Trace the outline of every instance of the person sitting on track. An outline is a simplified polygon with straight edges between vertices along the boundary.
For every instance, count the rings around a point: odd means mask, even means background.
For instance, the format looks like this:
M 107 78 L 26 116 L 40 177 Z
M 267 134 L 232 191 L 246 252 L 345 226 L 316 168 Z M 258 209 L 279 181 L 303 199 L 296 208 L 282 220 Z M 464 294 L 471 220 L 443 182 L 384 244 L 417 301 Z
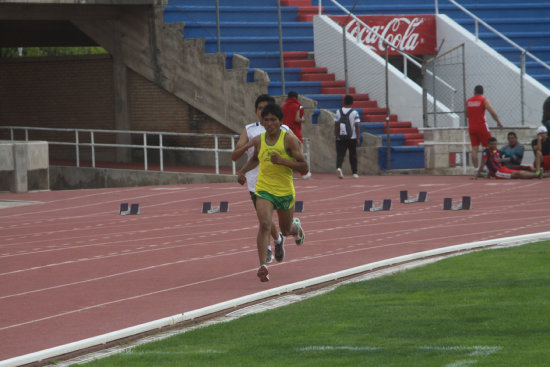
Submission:
M 534 164 L 536 172 L 545 170 L 550 171 L 550 140 L 548 137 L 548 132 L 546 126 L 540 126 L 537 130 L 537 137 L 532 142 L 533 151 L 535 154 L 535 160 Z
M 490 173 L 489 178 L 493 176 L 498 179 L 525 179 L 542 178 L 542 172 L 539 171 L 538 174 L 533 172 L 517 170 L 511 169 L 502 165 L 502 160 L 498 149 L 497 148 L 497 139 L 491 136 L 488 140 L 488 148 L 483 151 L 482 156 L 482 161 L 476 173 L 475 179 L 481 176 L 481 172 L 486 165 Z
M 522 169 L 521 165 L 524 153 L 524 148 L 523 144 L 519 143 L 517 137 L 516 133 L 511 131 L 507 135 L 508 144 L 507 144 L 500 149 L 500 155 L 504 166 L 509 168 L 518 170 Z

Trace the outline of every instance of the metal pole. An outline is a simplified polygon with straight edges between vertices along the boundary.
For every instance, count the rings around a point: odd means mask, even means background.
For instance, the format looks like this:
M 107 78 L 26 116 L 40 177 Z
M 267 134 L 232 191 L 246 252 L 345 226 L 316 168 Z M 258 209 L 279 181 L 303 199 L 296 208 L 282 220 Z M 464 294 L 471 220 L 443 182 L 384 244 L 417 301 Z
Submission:
M 147 133 L 143 133 L 143 141 L 144 159 L 144 170 L 148 171 L 148 165 L 147 148 Z
M 216 15 L 217 33 L 217 51 L 220 52 L 221 52 L 221 48 L 220 29 L 220 23 L 219 4 L 219 0 L 216 0 Z
M 318 5 L 318 15 L 322 15 L 322 0 L 319 0 Z
M 163 150 L 164 152 L 163 144 L 163 140 L 162 133 L 159 133 L 159 146 L 160 164 L 160 171 L 163 171 L 164 166 L 163 161 Z
M 285 73 L 284 60 L 283 47 L 282 30 L 281 9 L 280 0 L 277 0 L 278 21 L 279 43 L 280 60 L 281 78 L 281 83 L 282 95 L 286 95 L 285 86 Z
M 463 94 L 464 122 L 464 123 L 465 128 L 468 124 L 466 110 L 466 100 L 467 102 L 466 93 L 466 75 L 465 54 L 465 47 L 464 42 L 461 46 L 462 50 L 462 56 L 463 80 Z M 466 158 L 464 155 L 464 159 L 466 160 Z
M 521 53 L 520 59 L 521 69 L 520 75 L 520 79 L 521 107 L 521 120 L 523 126 L 525 124 L 524 109 L 524 85 L 525 65 L 525 51 Z
M 433 63 L 433 89 L 433 111 L 434 127 L 437 127 L 437 106 L 436 87 L 436 81 L 437 83 L 436 74 L 436 69 L 437 59 L 435 59 Z
M 386 108 L 386 134 L 387 156 L 387 170 L 391 170 L 391 148 L 390 143 L 391 145 L 390 132 L 390 119 L 389 96 L 389 54 L 388 45 L 389 44 L 385 43 L 385 87 L 386 91 L 385 95 L 386 101 L 385 100 Z
M 94 134 L 92 130 L 90 133 L 91 150 L 92 156 L 92 168 L 95 168 L 95 143 Z
M 232 174 L 235 175 L 236 175 L 236 162 L 232 160 Z M 235 149 L 235 138 L 233 137 L 231 137 L 231 148 L 233 152 Z
M 79 149 L 79 135 L 78 130 L 75 130 L 75 139 L 76 157 L 76 163 L 77 167 L 80 167 Z
M 435 0 L 435 14 L 439 14 L 438 1 L 439 0 Z
M 216 174 L 219 174 L 219 160 L 218 143 L 218 136 L 216 136 L 214 137 L 215 141 L 215 162 L 216 168 L 215 166 L 216 172 Z
M 345 20 L 342 26 L 343 44 L 344 64 L 345 84 L 345 93 L 347 96 L 348 92 L 348 65 L 347 58 L 346 31 L 346 27 Z

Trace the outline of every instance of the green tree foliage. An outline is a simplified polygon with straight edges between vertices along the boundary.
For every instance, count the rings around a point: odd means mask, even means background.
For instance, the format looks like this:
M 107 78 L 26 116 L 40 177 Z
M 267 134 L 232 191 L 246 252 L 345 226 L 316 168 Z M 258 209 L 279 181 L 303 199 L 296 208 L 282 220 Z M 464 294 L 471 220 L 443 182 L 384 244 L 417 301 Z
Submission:
M 0 57 L 5 58 L 30 57 L 59 56 L 83 55 L 100 54 L 104 54 L 108 52 L 101 47 L 26 47 L 22 48 L 2 48 L 1 50 Z

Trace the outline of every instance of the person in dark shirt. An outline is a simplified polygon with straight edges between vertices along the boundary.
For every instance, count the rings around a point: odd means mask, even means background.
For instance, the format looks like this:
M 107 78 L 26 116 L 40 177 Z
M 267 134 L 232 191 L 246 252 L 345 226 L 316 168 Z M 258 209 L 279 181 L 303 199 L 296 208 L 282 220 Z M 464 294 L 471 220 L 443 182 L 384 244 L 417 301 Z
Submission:
M 513 169 L 521 169 L 521 165 L 524 153 L 524 146 L 518 142 L 517 136 L 515 132 L 510 132 L 507 134 L 508 144 L 504 146 L 500 149 L 500 155 L 504 166 Z
M 540 126 L 537 130 L 537 137 L 532 142 L 533 151 L 535 155 L 535 160 L 534 165 L 536 171 L 543 170 L 550 170 L 550 140 L 548 137 L 548 132 L 545 126 Z

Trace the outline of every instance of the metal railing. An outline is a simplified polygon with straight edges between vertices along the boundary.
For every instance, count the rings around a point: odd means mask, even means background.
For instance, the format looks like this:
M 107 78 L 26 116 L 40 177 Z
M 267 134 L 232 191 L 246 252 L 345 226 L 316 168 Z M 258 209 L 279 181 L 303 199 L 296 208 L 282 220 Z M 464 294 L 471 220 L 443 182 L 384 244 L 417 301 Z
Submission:
M 485 27 L 521 53 L 519 62 L 520 64 L 520 71 L 521 107 L 521 114 L 522 124 L 525 124 L 524 104 L 525 99 L 523 82 L 526 71 L 525 57 L 527 56 L 540 65 L 550 71 L 550 65 L 540 59 L 510 39 L 487 23 L 454 0 L 449 0 L 450 3 L 454 5 L 474 20 L 474 33 L 476 41 L 479 40 L 479 23 Z M 438 4 L 436 0 L 435 4 L 436 8 L 436 13 L 439 13 Z
M 64 132 L 72 133 L 74 137 L 74 141 L 54 141 L 48 140 L 49 145 L 72 146 L 75 148 L 76 167 L 80 167 L 80 147 L 90 148 L 92 168 L 96 168 L 96 148 L 124 148 L 143 149 L 143 160 L 144 170 L 149 170 L 148 150 L 159 151 L 159 161 L 160 171 L 164 171 L 164 151 L 186 151 L 213 152 L 215 159 L 215 168 L 216 174 L 220 174 L 220 164 L 219 157 L 220 153 L 226 153 L 231 154 L 235 148 L 235 139 L 239 139 L 239 135 L 221 134 L 207 134 L 187 133 L 144 131 L 114 130 L 88 129 L 52 128 L 11 126 L 0 126 L 0 129 L 9 130 L 10 134 L 10 140 L 15 140 L 16 131 L 23 131 L 25 141 L 29 141 L 29 131 Z M 167 146 L 163 144 L 163 137 L 167 136 L 180 137 L 186 137 L 209 138 L 213 139 L 214 148 L 196 147 Z M 95 142 L 96 134 L 110 134 L 131 136 L 136 135 L 142 137 L 143 144 L 100 143 Z M 219 139 L 230 139 L 231 143 L 231 149 L 224 149 L 219 147 Z M 152 145 L 148 144 L 148 137 L 158 137 L 158 144 Z M 236 175 L 236 164 L 232 161 L 232 174 Z M 82 137 L 88 137 L 90 142 L 84 142 Z
M 55 128 L 29 127 L 15 126 L 0 126 L 0 130 L 9 130 L 10 140 L 14 142 L 17 131 L 23 131 L 25 141 L 29 141 L 29 131 L 64 132 L 68 132 L 73 134 L 74 138 L 73 142 L 63 141 L 53 141 L 47 139 L 49 145 L 72 146 L 75 148 L 75 154 L 76 166 L 80 168 L 80 147 L 90 147 L 91 162 L 92 168 L 96 168 L 96 148 L 100 147 L 105 148 L 130 148 L 143 150 L 143 162 L 144 170 L 149 170 L 148 150 L 159 151 L 159 170 L 164 172 L 164 151 L 180 151 L 213 152 L 215 159 L 215 173 L 220 174 L 220 161 L 219 156 L 224 153 L 231 154 L 235 148 L 235 141 L 239 139 L 239 135 L 233 134 L 209 134 L 143 131 L 117 130 L 85 129 Z M 213 139 L 214 148 L 198 147 L 167 146 L 163 144 L 163 136 L 183 137 L 209 138 Z M 103 143 L 95 143 L 96 134 L 125 134 L 130 136 L 135 135 L 142 137 L 143 144 Z M 311 166 L 310 162 L 311 138 L 304 138 L 303 144 L 304 150 L 304 155 L 309 166 Z M 229 139 L 231 142 L 231 148 L 220 148 L 219 143 L 221 139 Z M 158 137 L 158 145 L 148 144 L 148 136 Z M 236 162 L 232 161 L 232 174 L 236 175 Z M 84 135 L 89 137 L 89 142 L 84 142 L 82 138 Z M 39 138 L 30 140 L 46 140 L 46 139 Z

